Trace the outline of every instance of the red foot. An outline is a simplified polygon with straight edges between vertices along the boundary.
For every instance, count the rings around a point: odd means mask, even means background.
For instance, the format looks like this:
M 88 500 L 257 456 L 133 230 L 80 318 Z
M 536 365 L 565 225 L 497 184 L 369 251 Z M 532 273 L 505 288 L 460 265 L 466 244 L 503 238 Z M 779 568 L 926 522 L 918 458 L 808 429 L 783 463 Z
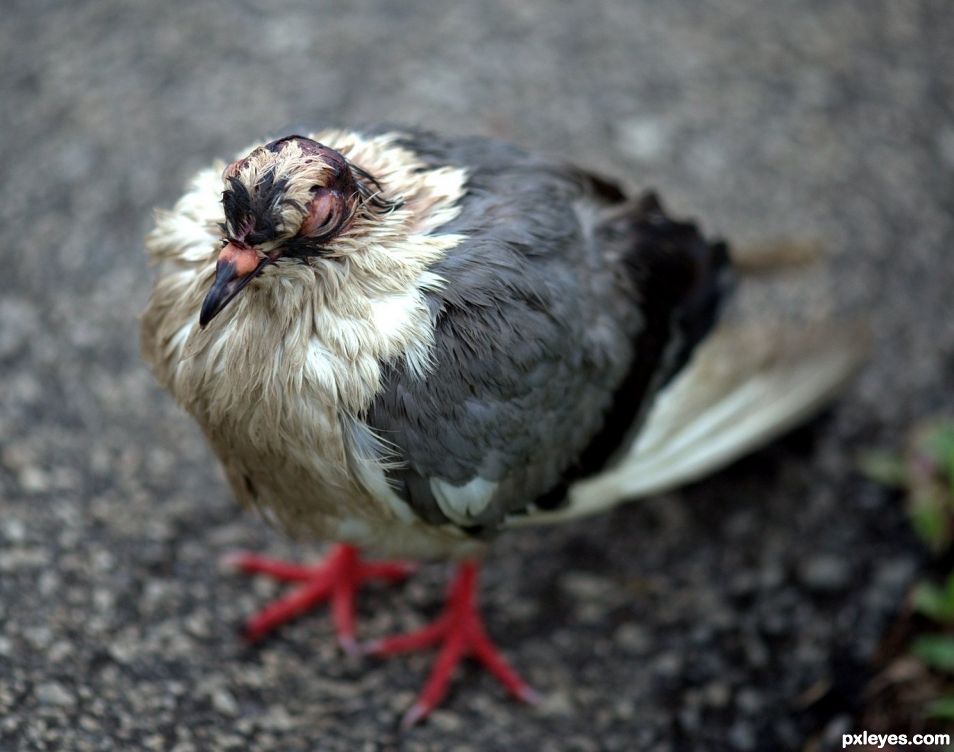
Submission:
M 416 701 L 403 718 L 401 727 L 408 728 L 421 720 L 437 707 L 446 694 L 454 668 L 466 655 L 471 655 L 484 665 L 516 699 L 533 704 L 539 701 L 537 693 L 519 677 L 506 662 L 488 637 L 477 609 L 475 587 L 478 566 L 471 561 L 461 565 L 450 588 L 444 612 L 436 621 L 421 629 L 407 634 L 373 641 L 365 645 L 365 652 L 379 656 L 387 656 L 418 649 L 441 642 L 441 648 L 427 683 Z
M 359 652 L 355 634 L 355 592 L 365 580 L 382 579 L 392 582 L 401 581 L 413 571 L 412 565 L 402 563 L 362 562 L 357 548 L 342 544 L 334 547 L 322 563 L 310 566 L 299 565 L 262 557 L 241 551 L 228 557 L 228 562 L 244 573 L 261 573 L 281 581 L 303 583 L 282 598 L 271 603 L 250 618 L 246 624 L 244 636 L 252 642 L 258 641 L 277 628 L 310 610 L 323 601 L 330 599 L 333 619 L 339 643 L 347 653 Z

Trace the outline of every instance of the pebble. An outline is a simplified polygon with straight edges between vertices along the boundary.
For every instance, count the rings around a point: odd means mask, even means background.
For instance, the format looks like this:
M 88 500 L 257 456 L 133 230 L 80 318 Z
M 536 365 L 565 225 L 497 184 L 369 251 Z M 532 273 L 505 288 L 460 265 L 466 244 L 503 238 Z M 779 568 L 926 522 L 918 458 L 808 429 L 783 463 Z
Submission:
M 627 622 L 620 625 L 615 631 L 613 637 L 615 644 L 627 652 L 638 655 L 643 655 L 651 648 L 652 642 L 651 636 L 647 629 L 634 622 Z
M 757 743 L 755 731 L 751 725 L 744 721 L 737 721 L 729 730 L 728 740 L 732 749 L 744 752 L 748 750 L 752 750 L 756 748 Z
M 618 124 L 616 130 L 616 139 L 618 147 L 622 152 L 635 159 L 648 161 L 661 158 L 669 149 L 672 131 L 672 126 L 659 118 L 648 116 L 627 118 Z
M 22 491 L 28 494 L 40 494 L 50 489 L 50 478 L 47 472 L 39 466 L 26 466 L 21 469 L 18 475 L 18 482 Z
M 659 677 L 673 678 L 682 672 L 684 664 L 683 659 L 680 655 L 674 652 L 665 652 L 658 655 L 651 664 L 653 669 Z
M 26 526 L 21 520 L 13 519 L 8 519 L 0 523 L 0 531 L 8 542 L 16 544 L 21 543 L 26 539 L 27 533 Z
M 211 698 L 212 704 L 216 711 L 230 717 L 238 716 L 240 710 L 239 705 L 234 696 L 226 689 L 221 688 L 211 692 Z
M 582 572 L 568 572 L 561 577 L 560 584 L 563 590 L 571 597 L 579 601 L 596 600 L 603 599 L 614 590 L 612 583 L 605 578 Z
M 737 691 L 735 698 L 735 704 L 737 708 L 747 715 L 754 715 L 761 712 L 764 706 L 764 700 L 761 694 L 757 691 L 748 687 L 744 687 Z
M 0 329 L 0 359 L 9 357 L 17 353 L 34 334 L 37 327 L 37 312 L 31 304 L 21 298 L 5 295 L 0 301 L 0 321 L 4 322 Z
M 546 693 L 543 697 L 542 701 L 536 706 L 535 711 L 543 715 L 552 716 L 568 716 L 572 714 L 574 709 L 573 704 L 573 700 L 570 693 L 562 690 L 555 690 Z
M 851 567 L 845 559 L 834 555 L 818 555 L 801 564 L 798 571 L 800 580 L 808 587 L 817 592 L 833 592 L 841 590 L 850 584 L 851 574 Z
M 63 707 L 73 707 L 76 703 L 76 698 L 68 689 L 58 682 L 47 682 L 37 686 L 35 692 L 35 696 L 38 702 L 42 704 Z
M 703 689 L 702 694 L 706 704 L 711 707 L 716 708 L 722 708 L 727 706 L 731 699 L 731 689 L 729 685 L 721 682 L 713 682 L 706 685 Z

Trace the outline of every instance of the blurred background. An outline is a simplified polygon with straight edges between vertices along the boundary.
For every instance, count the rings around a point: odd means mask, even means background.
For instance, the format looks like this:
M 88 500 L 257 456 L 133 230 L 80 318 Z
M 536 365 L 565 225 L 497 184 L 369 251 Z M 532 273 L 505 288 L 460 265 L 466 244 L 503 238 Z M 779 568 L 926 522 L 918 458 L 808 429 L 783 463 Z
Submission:
M 954 19 L 945 0 L 575 2 L 481 0 L 456 6 L 437 2 L 191 2 L 6 0 L 0 34 L 0 746 L 12 750 L 378 750 L 825 749 L 849 729 L 891 732 L 943 727 L 943 702 L 954 703 L 943 669 L 954 592 L 929 589 L 949 571 L 950 499 L 943 490 L 944 434 L 911 434 L 916 427 L 954 414 L 954 269 L 947 244 L 954 235 Z M 486 568 L 483 597 L 490 629 L 518 669 L 547 697 L 538 710 L 516 706 L 476 668 L 459 674 L 448 702 L 426 725 L 402 737 L 395 727 L 430 668 L 427 654 L 377 664 L 340 656 L 324 614 L 304 618 L 261 647 L 247 648 L 237 636 L 241 619 L 278 590 L 221 570 L 218 559 L 234 547 L 308 558 L 320 549 L 291 544 L 236 507 L 198 430 L 155 385 L 137 355 L 137 318 L 152 285 L 142 249 L 153 207 L 170 207 L 194 171 L 288 124 L 377 122 L 403 122 L 449 133 L 495 135 L 620 179 L 631 189 L 656 187 L 672 209 L 745 247 L 783 240 L 821 242 L 829 253 L 830 305 L 863 311 L 875 335 L 871 363 L 834 409 L 797 433 L 701 484 L 568 527 L 522 532 L 499 541 Z M 447 572 L 435 564 L 398 590 L 369 589 L 361 597 L 363 635 L 371 638 L 420 623 L 439 608 Z

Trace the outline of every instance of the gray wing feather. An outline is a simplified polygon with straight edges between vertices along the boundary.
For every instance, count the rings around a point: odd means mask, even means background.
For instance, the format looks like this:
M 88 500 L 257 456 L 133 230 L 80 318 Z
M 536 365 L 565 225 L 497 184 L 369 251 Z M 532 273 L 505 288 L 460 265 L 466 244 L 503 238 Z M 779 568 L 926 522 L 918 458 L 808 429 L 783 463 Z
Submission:
M 670 220 L 653 194 L 625 204 L 622 192 L 610 183 L 565 166 L 550 163 L 507 144 L 481 139 L 445 140 L 409 134 L 403 144 L 432 166 L 451 164 L 467 167 L 468 180 L 459 215 L 440 229 L 466 238 L 431 269 L 447 282 L 442 289 L 428 292 L 434 326 L 434 371 L 417 379 L 398 363 L 384 364 L 384 386 L 367 415 L 368 422 L 399 453 L 402 466 L 391 473 L 391 481 L 416 513 L 428 522 L 485 530 L 497 529 L 509 514 L 551 508 L 562 501 L 570 481 L 601 469 L 625 445 L 654 391 L 684 364 L 690 352 L 708 331 L 727 292 L 725 279 L 729 264 L 724 243 L 709 244 L 692 223 Z
M 705 343 L 690 364 L 659 397 L 649 415 L 644 428 L 628 455 L 615 468 L 570 487 L 568 505 L 558 510 L 537 512 L 507 521 L 515 526 L 560 522 L 607 510 L 622 502 L 668 491 L 709 475 L 776 438 L 825 406 L 857 371 L 866 355 L 868 334 L 860 323 L 832 321 L 825 326 L 776 328 L 772 330 L 733 327 L 721 328 Z
M 640 320 L 634 295 L 581 219 L 581 204 L 587 200 L 585 185 L 569 171 L 557 169 L 506 145 L 477 141 L 458 147 L 457 153 L 443 155 L 444 163 L 470 159 L 468 189 L 459 217 L 440 231 L 464 234 L 468 238 L 432 269 L 448 283 L 442 290 L 429 293 L 435 332 L 435 370 L 423 380 L 415 379 L 397 363 L 384 365 L 384 387 L 367 416 L 369 424 L 404 457 L 404 466 L 392 472 L 393 482 L 418 515 L 429 522 L 491 527 L 561 484 L 561 477 L 601 427 L 613 393 L 632 360 L 632 338 Z M 464 510 L 448 508 L 448 486 L 464 487 L 479 481 L 482 494 L 462 493 Z M 436 160 L 434 142 L 427 145 Z

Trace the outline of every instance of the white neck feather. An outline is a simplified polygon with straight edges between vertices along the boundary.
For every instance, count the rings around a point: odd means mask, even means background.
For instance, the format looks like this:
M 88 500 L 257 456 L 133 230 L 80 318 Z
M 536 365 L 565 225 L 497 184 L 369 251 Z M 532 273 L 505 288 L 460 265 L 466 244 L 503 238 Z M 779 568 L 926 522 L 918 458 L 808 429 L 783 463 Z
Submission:
M 422 375 L 430 368 L 433 322 L 423 294 L 427 289 L 441 286 L 442 280 L 426 269 L 460 241 L 462 236 L 438 233 L 439 228 L 457 215 L 466 177 L 462 168 L 427 169 L 411 152 L 394 144 L 397 133 L 368 138 L 346 131 L 325 131 L 308 136 L 335 149 L 379 180 L 390 199 L 400 201 L 400 207 L 372 223 L 360 223 L 329 245 L 329 256 L 302 262 L 290 258 L 268 268 L 202 331 L 198 326 L 198 311 L 213 278 L 223 212 L 220 201 L 222 164 L 200 172 L 172 212 L 160 214 L 146 244 L 150 257 L 161 264 L 160 279 L 146 316 L 157 316 L 154 347 L 144 341 L 144 350 L 161 380 L 184 402 L 200 394 L 203 405 L 186 406 L 237 416 L 241 401 L 257 399 L 252 392 L 265 389 L 279 405 L 286 394 L 307 391 L 328 406 L 355 416 L 366 409 L 379 387 L 379 362 L 403 359 L 412 372 Z

